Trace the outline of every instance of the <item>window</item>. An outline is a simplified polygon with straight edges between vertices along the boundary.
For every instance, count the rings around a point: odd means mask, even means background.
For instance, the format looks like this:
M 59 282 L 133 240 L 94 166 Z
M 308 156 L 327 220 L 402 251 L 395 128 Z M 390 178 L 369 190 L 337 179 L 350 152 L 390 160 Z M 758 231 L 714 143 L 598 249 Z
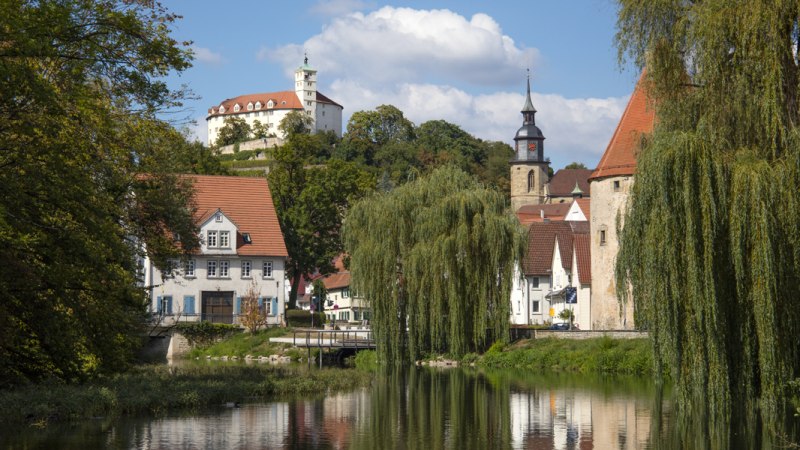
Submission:
M 157 297 L 157 313 L 160 315 L 172 315 L 172 296 Z
M 262 274 L 263 278 L 272 278 L 273 274 L 273 266 L 272 261 L 265 261 L 264 260 L 262 270 L 263 268 L 263 272 Z
M 601 245 L 605 245 L 606 243 L 606 230 L 605 228 L 601 228 L 599 231 L 600 246 Z
M 229 277 L 229 261 L 220 261 L 219 264 L 219 269 L 220 277 L 226 278 Z
M 207 234 L 207 247 L 217 247 L 217 231 L 208 231 Z
M 613 188 L 614 192 L 618 192 L 620 189 L 620 182 L 619 180 L 615 180 L 613 183 Z
M 247 108 L 248 111 L 252 111 L 253 109 L 253 105 L 252 103 L 248 103 Z
M 312 102 L 310 101 L 308 101 L 306 102 L 307 106 L 312 106 Z
M 342 291 L 342 297 L 345 298 L 349 298 L 350 294 L 349 293 L 349 288 L 344 288 Z
M 360 314 L 361 315 L 359 310 L 354 310 L 354 320 L 357 321 L 361 320 L 360 318 Z
M 219 234 L 220 247 L 223 248 L 229 248 L 230 246 L 229 231 L 220 231 Z
M 221 105 L 220 104 L 219 113 L 224 113 L 225 111 L 225 107 Z
M 262 105 L 260 101 L 258 101 L 255 105 L 255 109 L 258 110 L 260 110 L 262 107 Z
M 269 108 L 273 108 L 274 107 L 274 103 L 271 99 L 268 103 L 267 107 Z
M 217 262 L 215 261 L 208 261 L 207 264 L 207 277 L 209 278 L 213 278 L 217 277 Z
M 533 277 L 531 281 L 531 288 L 538 289 L 539 287 L 540 281 L 539 277 Z
M 220 223 L 223 221 L 221 213 L 217 213 L 215 216 L 215 222 Z
M 528 192 L 531 192 L 534 188 L 535 184 L 535 175 L 533 171 L 528 172 L 528 182 L 527 180 L 528 185 L 527 188 Z
M 252 243 L 252 239 L 250 233 L 242 233 L 243 241 L 246 244 L 250 244 Z
M 250 278 L 251 276 L 251 262 L 249 261 L 242 261 L 241 272 L 242 279 L 243 278 Z
M 188 278 L 195 277 L 195 261 L 190 259 L 191 260 L 187 260 L 184 264 L 184 276 Z
M 234 112 L 239 112 L 240 110 L 241 109 L 239 104 L 236 104 L 234 107 Z
M 538 300 L 532 302 L 532 312 L 535 313 L 539 313 L 540 311 L 540 303 Z

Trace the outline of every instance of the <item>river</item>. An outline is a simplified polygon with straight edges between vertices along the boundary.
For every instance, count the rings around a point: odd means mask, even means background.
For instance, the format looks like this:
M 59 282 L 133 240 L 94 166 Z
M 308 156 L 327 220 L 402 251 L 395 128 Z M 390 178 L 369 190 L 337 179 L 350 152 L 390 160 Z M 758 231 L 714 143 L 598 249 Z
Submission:
M 638 378 L 523 373 L 510 371 L 411 368 L 377 376 L 372 386 L 345 393 L 333 393 L 319 398 L 296 398 L 230 407 L 221 406 L 199 413 L 168 415 L 156 418 L 98 419 L 82 423 L 4 433 L 0 447 L 20 449 L 318 449 L 606 449 L 773 448 L 794 440 L 771 432 L 761 432 L 761 427 L 729 428 L 715 434 L 696 422 L 675 419 L 668 389 L 660 388 L 650 380 Z

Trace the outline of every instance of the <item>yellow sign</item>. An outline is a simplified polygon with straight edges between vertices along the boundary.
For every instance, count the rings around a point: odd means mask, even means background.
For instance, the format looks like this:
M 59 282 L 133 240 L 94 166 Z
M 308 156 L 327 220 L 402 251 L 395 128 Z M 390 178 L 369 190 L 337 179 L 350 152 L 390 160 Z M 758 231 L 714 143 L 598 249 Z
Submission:
M 549 310 L 549 315 L 550 317 L 554 317 L 555 316 L 555 312 L 554 308 L 551 307 Z

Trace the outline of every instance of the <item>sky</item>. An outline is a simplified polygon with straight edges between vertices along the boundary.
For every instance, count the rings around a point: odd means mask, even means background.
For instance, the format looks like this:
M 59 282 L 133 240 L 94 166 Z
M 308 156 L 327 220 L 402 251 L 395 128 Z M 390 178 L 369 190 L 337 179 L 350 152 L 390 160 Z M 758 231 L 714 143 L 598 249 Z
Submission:
M 197 122 L 188 126 L 193 137 L 206 142 L 206 110 L 226 99 L 245 94 L 293 90 L 293 74 L 307 53 L 310 65 L 318 70 L 319 91 L 343 106 L 343 133 L 351 114 L 387 103 L 397 107 L 416 125 L 439 118 L 455 124 L 478 138 L 511 143 L 522 122 L 527 70 L 531 70 L 532 100 L 537 111 L 536 122 L 546 138 L 544 150 L 556 170 L 576 160 L 593 169 L 602 155 L 626 105 L 639 74 L 637 67 L 619 65 L 614 40 L 617 6 L 613 0 L 565 0 L 561 1 L 521 0 L 459 0 L 399 1 L 341 0 L 205 1 L 163 0 L 164 6 L 183 17 L 173 27 L 174 38 L 191 41 L 195 59 L 192 68 L 168 78 L 171 87 L 186 85 L 196 98 L 185 102 L 183 114 Z

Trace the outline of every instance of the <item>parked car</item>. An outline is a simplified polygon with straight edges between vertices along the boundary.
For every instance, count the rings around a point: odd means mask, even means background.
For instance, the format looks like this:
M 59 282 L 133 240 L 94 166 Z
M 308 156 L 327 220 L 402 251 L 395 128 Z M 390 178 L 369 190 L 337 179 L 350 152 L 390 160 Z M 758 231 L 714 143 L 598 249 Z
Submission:
M 551 325 L 549 329 L 552 330 L 557 330 L 562 331 L 569 330 L 570 328 L 568 323 L 555 323 Z

